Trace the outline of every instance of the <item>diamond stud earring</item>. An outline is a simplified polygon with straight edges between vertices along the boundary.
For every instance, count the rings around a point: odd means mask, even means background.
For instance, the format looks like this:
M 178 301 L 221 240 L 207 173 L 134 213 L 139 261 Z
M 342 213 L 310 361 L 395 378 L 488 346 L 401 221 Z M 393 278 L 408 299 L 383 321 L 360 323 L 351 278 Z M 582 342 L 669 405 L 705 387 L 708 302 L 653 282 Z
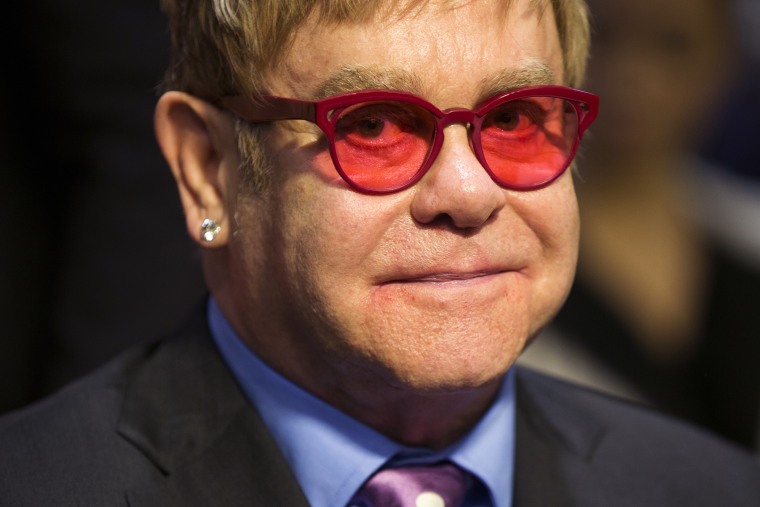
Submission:
M 208 243 L 213 242 L 221 230 L 221 226 L 215 221 L 207 218 L 208 219 L 204 219 L 201 225 L 201 234 L 200 236 L 202 240 Z

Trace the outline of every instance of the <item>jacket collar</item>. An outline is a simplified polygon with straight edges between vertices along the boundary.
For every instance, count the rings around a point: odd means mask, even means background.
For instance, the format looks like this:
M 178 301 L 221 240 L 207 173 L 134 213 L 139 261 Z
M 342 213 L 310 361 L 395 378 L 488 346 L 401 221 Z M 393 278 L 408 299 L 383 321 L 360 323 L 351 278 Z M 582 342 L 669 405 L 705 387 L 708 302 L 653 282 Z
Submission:
M 572 499 L 583 489 L 574 478 L 587 469 L 607 433 L 607 426 L 598 416 L 578 401 L 577 389 L 557 380 L 518 366 L 517 385 L 517 416 L 516 427 L 517 443 L 516 448 L 515 507 L 530 505 L 547 505 L 558 506 L 583 504 Z
M 157 466 L 156 478 L 148 487 L 127 493 L 130 505 L 178 505 L 283 505 L 307 507 L 307 503 L 287 464 L 256 411 L 242 393 L 214 346 L 207 327 L 205 312 L 199 311 L 176 338 L 162 343 L 152 350 L 126 390 L 125 400 L 117 431 Z

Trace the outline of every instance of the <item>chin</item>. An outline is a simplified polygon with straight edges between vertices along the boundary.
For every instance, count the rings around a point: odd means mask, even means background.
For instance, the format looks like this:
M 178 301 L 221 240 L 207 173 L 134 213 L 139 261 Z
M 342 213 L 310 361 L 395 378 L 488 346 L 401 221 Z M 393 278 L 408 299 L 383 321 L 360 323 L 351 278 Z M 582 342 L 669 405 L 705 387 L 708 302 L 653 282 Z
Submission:
M 424 394 L 435 394 L 460 393 L 485 389 L 499 383 L 508 370 L 514 363 L 522 348 L 518 350 L 504 351 L 498 354 L 490 354 L 478 357 L 471 353 L 460 353 L 437 355 L 428 353 L 423 355 L 428 359 L 422 360 L 416 355 L 408 361 L 386 365 L 386 369 L 391 379 L 391 383 L 401 389 Z

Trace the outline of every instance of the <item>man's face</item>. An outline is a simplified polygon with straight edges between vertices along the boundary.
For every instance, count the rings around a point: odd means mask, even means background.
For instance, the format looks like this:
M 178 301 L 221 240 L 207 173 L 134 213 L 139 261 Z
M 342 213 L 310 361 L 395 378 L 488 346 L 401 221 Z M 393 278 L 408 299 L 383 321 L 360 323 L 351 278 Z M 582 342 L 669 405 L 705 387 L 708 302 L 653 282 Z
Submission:
M 250 346 L 271 365 L 329 401 L 350 391 L 380 385 L 403 391 L 450 391 L 494 385 L 520 353 L 527 339 L 541 328 L 563 303 L 574 273 L 578 235 L 577 207 L 570 172 L 546 188 L 529 192 L 507 191 L 494 183 L 472 153 L 464 124 L 448 126 L 440 155 L 424 178 L 412 188 L 386 196 L 365 195 L 349 188 L 334 170 L 323 134 L 309 122 L 275 122 L 268 143 L 276 165 L 271 188 L 263 195 L 239 194 L 235 202 L 236 230 L 231 241 L 233 324 Z M 516 85 L 562 83 L 562 57 L 551 9 L 541 13 L 529 8 L 530 0 L 518 0 L 505 20 L 492 1 L 477 1 L 451 10 L 432 1 L 424 10 L 401 18 L 321 27 L 312 21 L 298 30 L 292 47 L 268 80 L 270 94 L 311 100 L 348 89 L 384 86 L 416 93 L 441 108 L 473 107 L 493 93 Z M 532 69 L 548 67 L 554 78 Z

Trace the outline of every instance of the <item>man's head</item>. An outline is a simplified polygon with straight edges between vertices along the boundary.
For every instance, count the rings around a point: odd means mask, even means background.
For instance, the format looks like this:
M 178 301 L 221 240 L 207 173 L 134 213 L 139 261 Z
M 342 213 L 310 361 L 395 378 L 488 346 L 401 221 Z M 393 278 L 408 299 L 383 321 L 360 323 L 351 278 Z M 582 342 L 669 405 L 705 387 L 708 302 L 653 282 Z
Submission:
M 157 109 L 157 134 L 180 187 L 190 232 L 195 238 L 204 217 L 220 222 L 222 231 L 204 252 L 208 285 L 237 332 L 258 355 L 287 377 L 345 411 L 402 440 L 433 445 L 448 440 L 456 429 L 433 430 L 441 412 L 428 410 L 427 399 L 456 413 L 456 424 L 466 426 L 493 395 L 502 377 L 529 339 L 554 315 L 566 296 L 574 273 L 578 235 L 577 205 L 569 171 L 550 184 L 529 191 L 509 190 L 491 178 L 473 152 L 465 123 L 448 124 L 440 152 L 424 176 L 411 187 L 381 196 L 357 191 L 338 176 L 324 132 L 308 121 L 276 121 L 268 124 L 259 140 L 272 174 L 265 191 L 256 192 L 242 185 L 233 114 L 185 92 L 163 96 Z M 579 73 L 583 64 L 567 65 L 553 10 L 530 0 L 513 0 L 507 7 L 500 1 L 446 2 L 430 1 L 401 10 L 386 3 L 360 15 L 335 6 L 296 13 L 298 22 L 276 15 L 274 25 L 291 27 L 287 34 L 276 37 L 275 59 L 256 70 L 244 61 L 228 74 L 216 68 L 225 85 L 198 84 L 187 88 L 209 100 L 258 88 L 273 96 L 310 100 L 367 87 L 414 93 L 440 109 L 474 108 L 493 95 L 530 85 L 554 85 L 568 83 L 567 68 Z M 565 32 L 586 33 L 582 4 L 559 2 L 577 17 Z M 557 132 L 532 130 L 538 137 L 523 138 L 526 151 L 539 138 L 548 146 L 563 142 L 552 137 Z M 530 107 L 521 117 L 530 125 L 546 126 L 544 109 Z M 576 114 L 569 103 L 558 109 L 569 118 Z M 248 36 L 243 44 L 254 47 L 258 38 Z M 255 74 L 246 85 L 244 67 Z M 239 4 L 238 15 L 252 6 Z M 232 8 L 216 6 L 219 14 Z

